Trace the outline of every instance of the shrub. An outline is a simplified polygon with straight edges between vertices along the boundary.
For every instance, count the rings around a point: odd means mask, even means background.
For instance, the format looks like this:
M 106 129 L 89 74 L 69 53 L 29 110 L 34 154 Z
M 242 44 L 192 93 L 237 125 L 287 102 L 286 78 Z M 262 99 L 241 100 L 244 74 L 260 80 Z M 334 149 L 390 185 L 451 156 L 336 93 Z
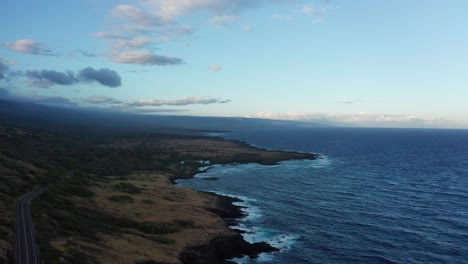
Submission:
M 190 220 L 179 219 L 172 221 L 179 226 L 183 228 L 194 228 L 195 226 L 194 221 Z
M 114 187 L 117 191 L 124 192 L 128 193 L 133 194 L 141 193 L 142 189 L 138 187 L 131 183 L 123 182 L 117 183 Z
M 132 203 L 134 202 L 134 199 L 132 197 L 125 195 L 114 195 L 107 198 L 110 200 L 116 202 L 123 202 L 123 203 L 127 202 Z
M 90 197 L 94 196 L 94 193 L 85 187 L 77 185 L 69 184 L 58 184 L 51 188 L 51 189 L 56 192 L 61 194 L 72 195 L 82 197 Z
M 166 237 L 158 236 L 152 236 L 149 238 L 153 241 L 163 244 L 174 244 L 176 241 L 172 239 Z
M 164 234 L 175 233 L 179 231 L 180 231 L 180 227 L 171 223 L 164 223 L 148 222 L 144 222 L 140 224 L 139 223 L 138 230 L 139 230 L 145 233 L 150 234 Z

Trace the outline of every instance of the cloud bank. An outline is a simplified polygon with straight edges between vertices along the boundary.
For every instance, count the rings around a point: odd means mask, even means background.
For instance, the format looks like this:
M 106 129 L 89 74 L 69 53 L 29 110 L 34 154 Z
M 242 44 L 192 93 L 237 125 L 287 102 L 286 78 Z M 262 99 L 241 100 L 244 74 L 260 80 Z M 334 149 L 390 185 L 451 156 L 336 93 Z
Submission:
M 36 103 L 52 105 L 67 106 L 78 106 L 78 104 L 74 102 L 67 98 L 59 96 L 34 96 L 27 99 Z
M 121 86 L 121 78 L 119 74 L 115 71 L 105 68 L 99 69 L 95 69 L 91 67 L 88 67 L 81 70 L 76 74 L 72 71 L 61 72 L 53 70 L 39 70 L 27 71 L 25 74 L 28 78 L 31 84 L 36 87 L 47 88 L 54 85 L 61 85 L 66 86 L 78 84 L 83 83 L 91 83 L 96 82 L 104 86 L 110 87 L 114 88 L 115 87 Z
M 354 114 L 332 113 L 282 113 L 260 112 L 247 117 L 280 120 L 289 120 L 309 122 L 314 122 L 326 124 L 330 124 L 344 126 L 373 127 L 405 127 L 409 128 L 428 127 L 453 127 L 457 122 L 444 118 L 437 118 L 429 116 L 421 116 L 409 114 L 388 114 L 363 112 Z

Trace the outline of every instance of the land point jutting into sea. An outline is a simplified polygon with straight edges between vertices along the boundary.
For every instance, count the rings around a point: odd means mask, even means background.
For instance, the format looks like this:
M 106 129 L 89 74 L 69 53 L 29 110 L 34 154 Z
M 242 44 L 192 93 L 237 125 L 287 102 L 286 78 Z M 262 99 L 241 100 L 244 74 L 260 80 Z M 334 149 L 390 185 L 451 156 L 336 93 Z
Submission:
M 15 249 L 15 201 L 19 196 L 47 185 L 48 190 L 32 201 L 32 217 L 39 251 L 45 263 L 96 263 L 222 263 L 227 259 L 245 256 L 256 257 L 259 253 L 278 250 L 265 243 L 251 244 L 245 241 L 238 231 L 230 230 L 223 218 L 233 218 L 242 217 L 242 211 L 232 204 L 235 199 L 175 186 L 173 180 L 193 176 L 200 167 L 210 164 L 245 163 L 275 164 L 280 161 L 295 159 L 317 159 L 318 155 L 292 152 L 264 150 L 239 142 L 197 135 L 184 135 L 154 134 L 142 136 L 99 136 L 58 133 L 42 130 L 4 126 L 0 128 L 2 193 L 2 216 L 1 259 L 13 261 Z

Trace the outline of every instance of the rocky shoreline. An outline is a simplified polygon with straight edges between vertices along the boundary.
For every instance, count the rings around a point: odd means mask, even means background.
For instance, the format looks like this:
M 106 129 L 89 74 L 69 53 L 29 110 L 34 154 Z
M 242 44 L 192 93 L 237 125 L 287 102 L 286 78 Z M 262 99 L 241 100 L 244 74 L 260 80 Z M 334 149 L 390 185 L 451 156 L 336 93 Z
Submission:
M 237 234 L 228 236 L 219 236 L 214 238 L 206 245 L 186 248 L 180 255 L 180 260 L 184 263 L 218 263 L 222 264 L 227 263 L 236 263 L 228 260 L 235 258 L 240 258 L 246 256 L 253 258 L 257 258 L 262 253 L 275 252 L 280 250 L 265 242 L 253 243 L 254 244 L 248 242 L 242 237 L 242 233 L 237 230 L 232 230 L 238 233 Z M 230 220 L 243 218 L 245 215 L 241 208 L 243 208 L 232 203 L 242 201 L 241 199 L 209 193 L 214 196 L 216 196 L 217 202 L 217 208 L 207 208 L 207 210 L 216 214 L 225 220 L 229 227 Z
M 219 236 L 214 238 L 206 245 L 186 248 L 180 255 L 180 260 L 184 263 L 236 263 L 228 259 L 239 258 L 246 256 L 252 258 L 256 258 L 262 253 L 276 252 L 280 250 L 265 242 L 250 243 L 244 239 L 240 230 L 229 228 L 238 234 L 227 236 Z M 233 203 L 242 201 L 241 199 L 217 194 L 210 192 L 202 192 L 215 196 L 217 200 L 217 204 L 216 208 L 207 208 L 207 210 L 221 217 L 226 223 L 228 227 L 232 227 L 232 221 L 240 219 L 246 216 L 242 210 L 242 206 L 238 206 Z M 229 140 L 222 138 L 213 138 L 216 140 L 232 142 L 246 148 L 253 149 L 260 151 L 272 151 L 253 146 L 243 141 Z M 235 163 L 249 163 L 254 162 L 266 165 L 274 165 L 281 161 L 292 160 L 282 158 L 271 160 L 258 160 L 252 161 L 244 160 Z M 319 154 L 311 153 L 294 153 L 304 155 L 303 159 L 307 159 L 314 160 L 320 158 Z M 288 151 L 273 150 L 276 152 L 287 154 L 292 154 Z
M 316 159 L 318 155 L 284 151 L 266 150 L 251 146 L 243 142 L 195 135 L 183 135 L 154 134 L 144 136 L 86 137 L 13 128 L 8 128 L 3 135 L 3 153 L 0 157 L 0 173 L 14 177 L 2 176 L 8 188 L 0 189 L 0 196 L 13 200 L 37 183 L 49 183 L 49 192 L 31 206 L 41 252 L 47 263 L 61 263 L 77 259 L 82 263 L 100 263 L 104 264 L 123 263 L 229 263 L 229 259 L 245 256 L 254 258 L 263 252 L 278 251 L 266 243 L 251 244 L 244 240 L 241 231 L 228 228 L 233 219 L 244 217 L 243 207 L 233 205 L 238 199 L 199 192 L 192 189 L 179 187 L 174 184 L 175 179 L 192 178 L 209 159 L 210 164 L 227 164 L 256 163 L 268 165 L 287 160 Z M 0 262 L 7 259 L 8 251 L 14 244 L 13 216 L 11 208 L 5 202 L 0 204 L 3 209 L 0 215 L 0 228 L 7 235 L 0 237 Z

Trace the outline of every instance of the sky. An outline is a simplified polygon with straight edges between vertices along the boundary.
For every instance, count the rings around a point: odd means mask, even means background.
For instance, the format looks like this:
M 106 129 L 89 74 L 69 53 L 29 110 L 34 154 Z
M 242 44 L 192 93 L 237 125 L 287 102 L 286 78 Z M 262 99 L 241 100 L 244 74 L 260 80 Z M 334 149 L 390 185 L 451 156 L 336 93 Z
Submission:
M 330 123 L 350 126 L 468 128 L 468 15 L 468 1 L 404 0 L 383 1 L 361 0 L 140 0 L 121 1 L 117 0 L 2 0 L 0 12 L 0 97 L 69 107 L 94 108 L 125 112 L 201 116 L 254 117 Z

